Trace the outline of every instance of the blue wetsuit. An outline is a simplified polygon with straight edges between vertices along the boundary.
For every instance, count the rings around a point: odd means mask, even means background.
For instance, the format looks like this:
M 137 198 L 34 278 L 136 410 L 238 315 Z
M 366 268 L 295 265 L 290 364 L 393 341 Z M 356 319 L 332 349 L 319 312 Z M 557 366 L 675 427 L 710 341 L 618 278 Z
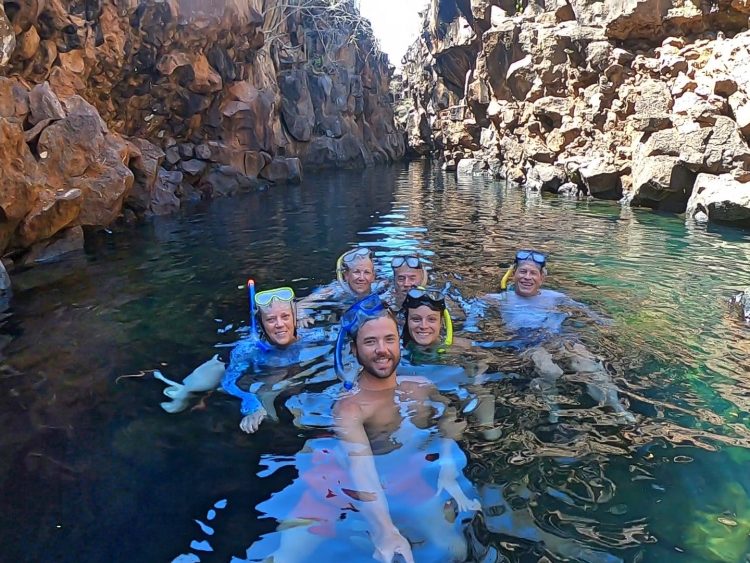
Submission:
M 245 338 L 239 341 L 231 352 L 229 364 L 222 378 L 221 387 L 228 393 L 240 399 L 241 403 L 240 411 L 243 416 L 250 414 L 262 407 L 255 393 L 240 389 L 237 383 L 247 372 L 251 366 L 255 369 L 278 368 L 290 366 L 319 357 L 329 352 L 329 346 L 311 346 L 331 341 L 331 335 L 324 329 L 298 329 L 298 340 L 285 348 L 280 348 L 254 338 Z

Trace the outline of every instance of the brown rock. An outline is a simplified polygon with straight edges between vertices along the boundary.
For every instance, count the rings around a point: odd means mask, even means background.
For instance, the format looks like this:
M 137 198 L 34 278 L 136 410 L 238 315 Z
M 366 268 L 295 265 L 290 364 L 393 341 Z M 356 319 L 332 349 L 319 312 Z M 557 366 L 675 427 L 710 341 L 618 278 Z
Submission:
M 29 106 L 28 91 L 14 79 L 4 77 L 0 77 L 0 118 L 17 118 L 22 122 L 29 112 Z
M 28 247 L 35 243 L 51 237 L 74 222 L 79 214 L 82 202 L 82 194 L 80 190 L 76 189 L 63 190 L 55 192 L 45 189 L 36 192 L 37 199 L 32 208 L 19 227 L 15 244 L 21 247 Z
M 223 84 L 222 78 L 211 66 L 205 56 L 201 54 L 197 56 L 192 65 L 194 77 L 188 88 L 192 91 L 201 94 L 206 94 L 221 91 Z
M 643 206 L 655 208 L 664 211 L 682 213 L 685 209 L 692 190 L 696 175 L 680 163 L 679 158 L 672 156 L 663 155 L 634 159 L 632 167 L 633 187 L 634 191 L 632 202 L 632 206 Z
M 750 183 L 740 183 L 727 174 L 723 175 L 699 174 L 696 179 L 690 199 L 687 206 L 686 213 L 686 218 L 694 218 L 697 214 L 702 213 L 708 216 L 709 220 L 716 221 L 734 223 L 744 226 L 750 225 Z
M 13 55 L 22 61 L 29 60 L 35 56 L 39 48 L 40 42 L 40 38 L 35 26 L 31 26 L 27 30 L 16 37 L 16 48 Z
M 588 191 L 589 195 L 602 199 L 619 200 L 622 196 L 622 191 L 621 172 L 614 165 L 609 163 L 601 157 L 594 156 L 587 161 L 579 170 L 580 177 Z
M 31 209 L 34 203 L 36 192 L 41 190 L 46 182 L 44 176 L 24 139 L 23 131 L 20 124 L 0 118 L 0 168 L 3 178 L 0 184 L 0 214 L 3 219 L 0 223 L 0 254 L 6 250 L 17 227 Z
M 60 65 L 66 70 L 76 74 L 82 74 L 85 69 L 85 64 L 82 52 L 81 50 L 75 50 L 63 53 L 59 53 Z

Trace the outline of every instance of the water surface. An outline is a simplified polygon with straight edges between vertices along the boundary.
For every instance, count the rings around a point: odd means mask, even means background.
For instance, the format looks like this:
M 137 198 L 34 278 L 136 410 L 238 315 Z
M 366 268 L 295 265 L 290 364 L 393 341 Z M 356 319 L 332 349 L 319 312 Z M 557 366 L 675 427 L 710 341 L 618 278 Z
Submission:
M 203 561 L 228 561 L 243 554 L 274 523 L 259 519 L 254 507 L 294 479 L 293 468 L 286 466 L 266 477 L 258 477 L 260 459 L 290 459 L 317 431 L 315 425 L 292 424 L 293 413 L 283 405 L 330 387 L 330 358 L 317 367 L 320 382 L 292 389 L 277 403 L 280 423 L 266 422 L 255 437 L 238 431 L 238 404 L 221 393 L 209 394 L 180 415 L 167 415 L 160 407 L 162 385 L 149 378 L 116 378 L 156 368 L 178 379 L 217 352 L 225 357 L 248 317 L 244 281 L 251 275 L 261 287 L 291 284 L 301 296 L 332 280 L 335 257 L 354 244 L 369 245 L 381 255 L 381 268 L 393 254 L 415 249 L 431 262 L 435 283 L 452 283 L 467 299 L 497 290 L 503 270 L 517 247 L 536 247 L 550 254 L 549 284 L 612 319 L 611 327 L 576 319 L 569 327 L 586 346 L 609 359 L 622 395 L 639 418 L 636 425 L 621 425 L 587 395 L 583 382 L 569 381 L 560 386 L 565 414 L 558 425 L 549 424 L 544 405 L 530 389 L 523 361 L 508 352 L 496 353 L 492 367 L 515 376 L 486 384 L 496 395 L 500 439 L 490 441 L 471 426 L 461 445 L 469 459 L 467 473 L 489 507 L 470 527 L 478 544 L 495 547 L 508 561 L 565 560 L 602 561 L 745 561 L 750 553 L 750 437 L 749 402 L 750 332 L 727 314 L 726 299 L 750 283 L 750 235 L 730 228 L 686 226 L 680 218 L 625 208 L 606 202 L 578 202 L 539 196 L 481 178 L 458 180 L 420 163 L 387 168 L 311 175 L 302 186 L 279 187 L 184 210 L 178 217 L 156 218 L 133 232 L 103 234 L 88 242 L 86 252 L 14 276 L 15 298 L 1 332 L 0 419 L 3 427 L 0 463 L 0 530 L 3 559 L 11 561 L 169 561 L 192 550 Z M 210 538 L 196 521 L 213 529 Z

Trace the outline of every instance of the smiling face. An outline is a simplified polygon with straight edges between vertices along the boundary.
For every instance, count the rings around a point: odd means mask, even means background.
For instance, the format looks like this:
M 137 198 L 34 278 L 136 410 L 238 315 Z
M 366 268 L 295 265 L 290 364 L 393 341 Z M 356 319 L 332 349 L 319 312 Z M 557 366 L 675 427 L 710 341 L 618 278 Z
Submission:
M 538 294 L 544 281 L 545 277 L 541 267 L 533 261 L 525 261 L 518 264 L 515 269 L 513 276 L 513 281 L 515 285 L 515 291 L 519 296 L 526 297 L 532 297 Z
M 351 291 L 358 296 L 367 296 L 371 291 L 371 287 L 375 278 L 373 261 L 368 258 L 361 258 L 348 265 L 348 267 L 343 273 L 343 277 Z
M 260 315 L 263 328 L 270 342 L 274 345 L 280 347 L 285 347 L 291 344 L 296 340 L 295 331 L 295 317 L 293 308 L 291 303 L 274 300 L 269 306 L 260 308 Z
M 441 313 L 433 310 L 426 305 L 422 305 L 408 311 L 407 329 L 412 339 L 418 345 L 427 347 L 438 343 L 440 339 L 441 321 Z
M 425 270 L 418 268 L 411 268 L 405 264 L 404 265 L 394 270 L 394 284 L 398 293 L 404 295 L 410 288 L 425 284 Z
M 381 380 L 387 379 L 394 375 L 400 359 L 400 349 L 397 323 L 391 316 L 383 316 L 369 320 L 362 324 L 357 333 L 356 339 L 353 343 L 353 349 L 358 361 L 363 368 L 362 376 L 375 378 Z

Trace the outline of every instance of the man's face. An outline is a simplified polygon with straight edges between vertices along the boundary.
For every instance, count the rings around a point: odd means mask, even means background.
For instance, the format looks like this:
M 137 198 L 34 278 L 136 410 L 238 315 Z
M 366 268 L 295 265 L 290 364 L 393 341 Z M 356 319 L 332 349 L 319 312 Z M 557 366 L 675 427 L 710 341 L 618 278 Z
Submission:
M 532 261 L 525 261 L 517 265 L 513 277 L 516 294 L 523 297 L 531 297 L 537 295 L 544 281 L 545 277 L 540 266 Z
M 441 319 L 441 313 L 431 309 L 426 305 L 422 305 L 416 308 L 408 310 L 408 329 L 413 341 L 422 346 L 431 346 L 437 343 L 440 339 Z
M 410 268 L 405 264 L 394 270 L 394 281 L 397 292 L 401 294 L 405 294 L 410 289 L 424 283 L 424 270 L 417 268 Z
M 295 333 L 295 321 L 293 308 L 291 303 L 275 300 L 268 306 L 260 309 L 261 320 L 265 332 L 270 342 L 275 345 L 281 347 L 287 346 L 296 340 Z
M 349 287 L 356 295 L 361 296 L 368 295 L 371 291 L 371 286 L 375 278 L 373 261 L 368 258 L 362 258 L 349 265 L 347 270 L 344 271 L 343 277 Z
M 387 379 L 394 374 L 400 360 L 400 349 L 397 324 L 394 319 L 388 316 L 383 316 L 365 322 L 358 331 L 354 347 L 354 351 L 358 361 L 367 373 L 380 379 Z

